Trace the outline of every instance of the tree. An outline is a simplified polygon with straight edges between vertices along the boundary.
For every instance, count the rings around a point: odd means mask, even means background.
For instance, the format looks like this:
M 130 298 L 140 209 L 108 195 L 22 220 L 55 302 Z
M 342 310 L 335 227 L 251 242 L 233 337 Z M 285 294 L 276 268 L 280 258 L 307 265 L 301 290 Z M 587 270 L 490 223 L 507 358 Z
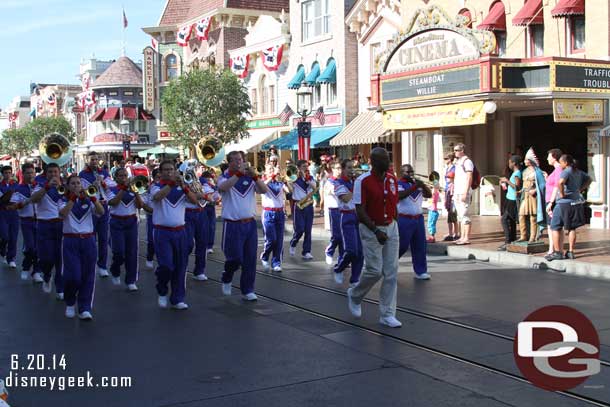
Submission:
M 37 149 L 42 138 L 46 135 L 55 132 L 59 133 L 67 137 L 69 141 L 73 140 L 74 132 L 70 123 L 66 118 L 61 116 L 57 117 L 45 117 L 37 118 L 32 121 L 27 123 L 24 127 L 15 129 L 8 129 L 3 132 L 1 142 L 2 152 L 18 156 L 27 155 L 31 155 L 32 151 Z
M 201 70 L 193 70 L 172 81 L 165 90 L 161 101 L 163 109 L 163 120 L 175 139 L 170 143 L 179 146 L 192 147 L 202 136 L 214 135 L 226 144 L 249 136 L 248 132 L 247 119 L 251 106 L 247 90 L 239 78 L 229 70 L 220 70 L 212 68 Z
M 32 149 L 30 147 L 27 141 L 27 138 L 23 128 L 18 128 L 14 129 L 10 128 L 12 129 L 7 129 L 2 133 L 1 146 L 2 153 L 9 154 L 15 156 L 27 155 L 31 154 Z

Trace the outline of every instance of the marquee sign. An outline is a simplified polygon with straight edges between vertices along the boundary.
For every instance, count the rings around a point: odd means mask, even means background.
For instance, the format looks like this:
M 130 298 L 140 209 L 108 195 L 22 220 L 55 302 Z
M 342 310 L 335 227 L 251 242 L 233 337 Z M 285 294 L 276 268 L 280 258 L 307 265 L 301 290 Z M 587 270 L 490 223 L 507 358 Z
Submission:
M 610 65 L 599 65 L 575 63 L 569 63 L 555 63 L 555 87 L 557 90 L 591 92 L 599 92 L 603 93 L 610 92 Z
M 155 108 L 155 68 L 154 70 L 155 62 L 155 51 L 150 45 L 144 49 L 143 78 L 144 98 L 143 105 L 145 111 L 152 112 Z

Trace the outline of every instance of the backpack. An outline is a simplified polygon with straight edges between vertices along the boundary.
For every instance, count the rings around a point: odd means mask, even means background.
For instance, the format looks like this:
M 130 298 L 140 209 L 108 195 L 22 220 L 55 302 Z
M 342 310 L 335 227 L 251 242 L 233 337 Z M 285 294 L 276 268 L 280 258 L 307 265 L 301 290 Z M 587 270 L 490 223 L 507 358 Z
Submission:
M 472 178 L 471 185 L 471 189 L 474 190 L 478 189 L 481 183 L 481 176 L 479 171 L 474 163 L 473 164 Z M 463 163 L 461 165 L 464 171 L 465 171 L 465 167 Z

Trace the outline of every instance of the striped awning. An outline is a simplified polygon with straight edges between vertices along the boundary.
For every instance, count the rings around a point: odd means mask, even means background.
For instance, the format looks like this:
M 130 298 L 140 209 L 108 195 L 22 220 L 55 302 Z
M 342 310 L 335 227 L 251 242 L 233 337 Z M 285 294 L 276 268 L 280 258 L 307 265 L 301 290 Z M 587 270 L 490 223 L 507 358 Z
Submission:
M 559 0 L 556 6 L 551 10 L 551 14 L 553 18 L 565 17 L 573 15 L 585 15 L 585 0 Z
M 482 30 L 497 31 L 506 31 L 506 23 L 505 8 L 502 1 L 497 1 L 491 6 L 488 14 L 483 21 L 476 29 Z
M 392 132 L 388 132 L 383 126 L 383 120 L 375 120 L 375 112 L 371 111 L 367 111 L 358 114 L 337 136 L 330 141 L 330 146 L 343 146 L 361 144 L 372 144 L 382 142 L 394 142 L 391 137 Z
M 543 4 L 542 0 L 526 0 L 526 2 L 512 20 L 513 25 L 517 26 L 538 25 L 544 25 Z

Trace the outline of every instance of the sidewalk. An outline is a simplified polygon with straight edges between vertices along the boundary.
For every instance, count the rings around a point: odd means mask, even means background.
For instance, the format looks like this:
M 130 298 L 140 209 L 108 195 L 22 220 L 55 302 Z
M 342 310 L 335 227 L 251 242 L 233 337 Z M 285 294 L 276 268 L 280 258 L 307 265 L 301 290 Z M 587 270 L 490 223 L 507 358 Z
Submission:
M 503 242 L 503 234 L 499 216 L 473 216 L 471 245 L 465 246 L 458 246 L 451 243 L 440 242 L 428 245 L 428 254 L 447 255 L 454 258 L 475 259 L 481 261 L 487 261 L 493 264 L 511 265 L 521 267 L 543 270 L 549 270 L 596 278 L 610 279 L 610 230 L 598 229 L 590 229 L 588 225 L 577 230 L 576 260 L 567 260 L 548 262 L 543 258 L 546 253 L 531 255 L 496 251 Z M 330 233 L 324 229 L 324 221 L 317 208 L 314 220 L 313 237 L 327 239 Z M 447 232 L 446 218 L 440 218 L 437 225 L 437 240 L 441 240 Z M 286 225 L 286 233 L 292 233 L 293 229 L 292 220 L 287 220 Z M 545 232 L 543 240 L 548 243 L 548 239 Z

